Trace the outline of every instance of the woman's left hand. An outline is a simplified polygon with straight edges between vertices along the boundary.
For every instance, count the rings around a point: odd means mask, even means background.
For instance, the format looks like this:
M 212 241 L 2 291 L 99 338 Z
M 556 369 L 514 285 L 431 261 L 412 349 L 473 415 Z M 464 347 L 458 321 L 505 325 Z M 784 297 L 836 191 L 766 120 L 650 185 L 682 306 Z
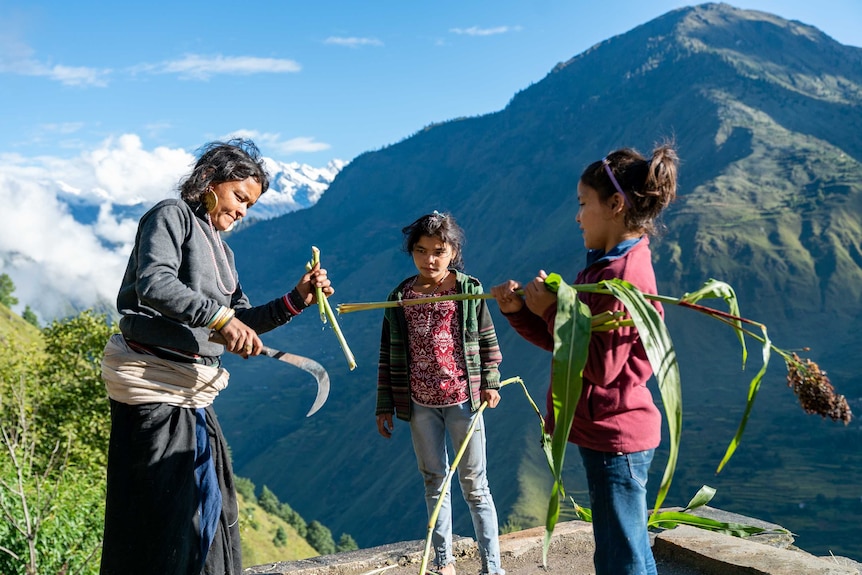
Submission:
M 489 408 L 495 408 L 498 404 L 500 400 L 500 395 L 498 390 L 494 389 L 486 389 L 480 391 L 480 398 L 483 402 L 487 402 Z
M 327 276 L 327 271 L 320 267 L 318 263 L 302 276 L 295 287 L 306 306 L 311 305 L 317 301 L 316 294 L 316 288 L 320 287 L 327 298 L 334 293 L 334 288 L 332 288 L 331 283 Z

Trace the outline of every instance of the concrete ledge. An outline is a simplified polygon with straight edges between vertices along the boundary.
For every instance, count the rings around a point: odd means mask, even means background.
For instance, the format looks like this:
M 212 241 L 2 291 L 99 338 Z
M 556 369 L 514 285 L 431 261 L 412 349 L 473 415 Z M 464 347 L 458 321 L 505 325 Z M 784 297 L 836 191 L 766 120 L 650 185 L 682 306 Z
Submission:
M 376 547 L 294 561 L 265 564 L 243 569 L 243 575 L 329 575 L 345 573 L 367 573 L 400 565 L 420 564 L 424 552 L 425 540 L 417 540 L 390 544 Z M 470 538 L 453 536 L 453 554 L 458 555 L 471 553 L 476 543 Z
M 705 575 L 859 575 L 857 568 L 840 565 L 837 561 L 816 557 L 803 551 L 779 548 L 727 535 L 720 534 L 689 526 L 679 526 L 674 529 L 663 532 L 656 536 L 653 549 L 656 556 L 693 567 Z

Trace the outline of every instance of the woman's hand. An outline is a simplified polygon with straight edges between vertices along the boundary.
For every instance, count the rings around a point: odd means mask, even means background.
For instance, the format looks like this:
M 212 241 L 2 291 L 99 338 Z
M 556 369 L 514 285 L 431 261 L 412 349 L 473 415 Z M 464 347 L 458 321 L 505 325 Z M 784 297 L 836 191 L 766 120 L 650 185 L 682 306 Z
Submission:
M 515 293 L 521 286 L 513 280 L 508 281 L 491 288 L 491 292 L 498 304 L 500 311 L 505 314 L 515 313 L 523 308 L 524 304 L 524 299 Z
M 264 345 L 255 331 L 237 318 L 234 317 L 218 332 L 224 340 L 226 349 L 231 352 L 246 358 L 252 355 L 259 355 Z
M 535 278 L 524 288 L 526 305 L 531 312 L 540 317 L 543 317 L 548 308 L 553 305 L 556 306 L 557 299 L 557 295 L 553 292 L 547 289 L 545 282 L 547 275 L 544 270 L 540 270 Z
M 311 270 L 305 273 L 300 279 L 296 286 L 296 289 L 306 306 L 309 306 L 317 301 L 316 294 L 316 288 L 320 287 L 326 297 L 330 297 L 334 292 L 334 288 L 331 287 L 331 283 L 327 276 L 327 271 L 320 267 L 319 263 L 313 266 Z

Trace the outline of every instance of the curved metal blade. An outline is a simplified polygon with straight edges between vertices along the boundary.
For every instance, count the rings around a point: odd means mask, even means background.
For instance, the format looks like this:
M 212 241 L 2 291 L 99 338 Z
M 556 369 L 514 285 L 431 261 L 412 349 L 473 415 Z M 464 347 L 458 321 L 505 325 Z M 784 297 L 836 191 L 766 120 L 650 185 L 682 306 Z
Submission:
M 306 415 L 307 418 L 312 415 L 322 407 L 328 398 L 330 387 L 330 380 L 327 372 L 320 364 L 309 358 L 277 350 L 264 346 L 261 352 L 267 356 L 292 365 L 310 373 L 315 379 L 317 383 L 317 395 L 313 404 Z

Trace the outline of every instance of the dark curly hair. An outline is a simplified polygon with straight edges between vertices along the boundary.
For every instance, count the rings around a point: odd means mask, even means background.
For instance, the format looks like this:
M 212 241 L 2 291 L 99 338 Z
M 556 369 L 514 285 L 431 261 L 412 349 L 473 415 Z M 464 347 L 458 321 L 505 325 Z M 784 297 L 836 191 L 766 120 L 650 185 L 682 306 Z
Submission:
M 207 143 L 198 150 L 198 158 L 191 172 L 179 185 L 181 199 L 191 205 L 199 204 L 203 195 L 210 186 L 229 181 L 240 181 L 252 176 L 261 186 L 261 196 L 269 187 L 269 175 L 265 167 L 263 159 L 257 146 L 250 139 L 235 138 L 225 142 L 217 141 Z
M 450 214 L 435 212 L 422 216 L 401 230 L 404 237 L 404 252 L 412 253 L 414 246 L 422 236 L 434 237 L 438 238 L 453 249 L 454 255 L 449 267 L 459 270 L 463 270 L 462 246 L 465 242 L 465 237 L 462 229 Z

